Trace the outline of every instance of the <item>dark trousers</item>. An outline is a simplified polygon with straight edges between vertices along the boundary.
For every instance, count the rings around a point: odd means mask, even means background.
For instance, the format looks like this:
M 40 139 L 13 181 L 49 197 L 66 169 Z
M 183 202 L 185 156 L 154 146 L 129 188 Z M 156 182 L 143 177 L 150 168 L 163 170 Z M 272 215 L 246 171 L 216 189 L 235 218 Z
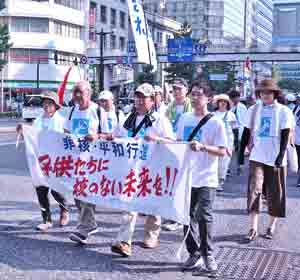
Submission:
M 186 248 L 190 255 L 208 256 L 213 254 L 213 204 L 215 197 L 217 191 L 213 188 L 204 187 L 202 188 L 192 188 L 191 195 L 190 222 L 190 230 L 186 240 Z M 188 226 L 184 226 L 184 234 L 185 236 L 188 230 Z
M 298 170 L 300 170 L 300 145 L 295 145 L 297 153 L 298 159 Z M 297 184 L 300 184 L 300 172 L 297 173 L 299 173 L 298 177 L 298 181 Z
M 36 187 L 36 191 L 41 210 L 43 221 L 44 223 L 48 222 L 52 222 L 51 216 L 50 205 L 48 194 L 49 192 L 49 188 L 44 186 L 38 186 L 40 187 Z M 60 209 L 63 210 L 68 211 L 67 201 L 63 195 L 51 189 L 51 193 L 54 198 L 59 204 Z

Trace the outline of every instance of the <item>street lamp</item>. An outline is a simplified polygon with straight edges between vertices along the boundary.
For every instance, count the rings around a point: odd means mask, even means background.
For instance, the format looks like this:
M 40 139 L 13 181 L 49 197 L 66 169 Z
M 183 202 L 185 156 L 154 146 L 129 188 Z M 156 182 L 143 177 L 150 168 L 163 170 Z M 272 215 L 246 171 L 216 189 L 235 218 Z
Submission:
M 104 90 L 104 54 L 103 56 L 104 48 L 104 44 L 105 36 L 110 34 L 114 34 L 114 31 L 106 32 L 104 32 L 103 27 L 100 32 L 96 32 L 96 35 L 100 36 L 100 42 L 99 46 L 100 50 L 100 59 L 99 76 L 99 90 L 102 91 Z

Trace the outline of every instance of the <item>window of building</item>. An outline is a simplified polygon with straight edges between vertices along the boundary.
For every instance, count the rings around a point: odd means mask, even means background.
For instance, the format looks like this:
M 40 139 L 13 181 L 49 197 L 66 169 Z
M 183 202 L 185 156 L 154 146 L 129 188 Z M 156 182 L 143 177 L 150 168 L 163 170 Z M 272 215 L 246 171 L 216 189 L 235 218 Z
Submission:
M 70 38 L 81 39 L 81 27 L 79 26 L 74 25 L 66 23 L 55 21 L 54 22 L 54 31 L 56 35 L 60 35 L 61 36 Z
M 127 28 L 126 27 L 126 16 L 125 12 L 120 11 L 120 27 L 123 29 Z
M 111 21 L 110 22 L 112 26 L 116 26 L 116 10 L 112 8 L 111 9 Z
M 120 50 L 124 51 L 125 49 L 125 38 L 124 37 L 120 37 L 119 40 L 119 46 Z
M 116 35 L 112 34 L 110 36 L 110 45 L 111 49 L 116 49 Z
M 31 64 L 35 64 L 39 62 L 41 64 L 48 64 L 49 62 L 49 52 L 48 50 L 36 49 L 11 49 L 10 52 L 10 58 L 12 62 L 21 63 Z
M 100 19 L 102 23 L 107 23 L 107 7 L 103 5 L 101 5 L 100 8 Z
M 83 10 L 84 5 L 82 4 L 84 4 L 84 0 L 54 0 L 54 3 L 61 5 L 78 10 Z
M 40 18 L 33 18 L 17 17 L 13 17 L 12 20 L 11 27 L 11 31 L 14 32 L 29 32 L 44 33 L 48 33 L 49 31 L 49 21 L 48 19 Z

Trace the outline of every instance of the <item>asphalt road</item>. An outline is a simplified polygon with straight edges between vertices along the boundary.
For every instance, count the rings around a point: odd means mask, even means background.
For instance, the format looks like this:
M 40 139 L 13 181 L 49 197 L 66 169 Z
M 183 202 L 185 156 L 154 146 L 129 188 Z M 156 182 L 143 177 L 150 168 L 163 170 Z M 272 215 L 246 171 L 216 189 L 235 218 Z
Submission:
M 160 248 L 152 250 L 146 250 L 140 246 L 143 239 L 143 218 L 139 219 L 136 230 L 132 257 L 128 259 L 119 258 L 110 252 L 110 246 L 116 235 L 120 224 L 120 211 L 97 208 L 97 219 L 100 229 L 99 233 L 92 237 L 89 245 L 82 247 L 74 245 L 68 238 L 69 233 L 73 231 L 76 225 L 77 213 L 76 209 L 72 207 L 70 225 L 64 228 L 60 228 L 56 226 L 47 233 L 36 232 L 34 228 L 41 220 L 36 198 L 27 169 L 23 144 L 17 151 L 15 145 L 14 122 L 0 121 L 0 184 L 1 188 L 0 205 L 0 279 L 50 280 L 81 279 L 86 280 L 103 279 L 128 279 L 132 280 L 141 279 L 210 279 L 205 276 L 193 277 L 190 272 L 183 273 L 175 256 L 183 237 L 181 231 L 175 232 L 162 232 Z M 225 187 L 225 192 L 217 196 L 215 207 L 215 236 L 217 259 L 220 265 L 221 274 L 218 279 L 252 279 L 279 280 L 300 279 L 300 202 L 300 189 L 295 188 L 296 176 L 288 176 L 288 194 L 287 211 L 288 217 L 279 222 L 275 239 L 270 242 L 261 236 L 251 244 L 246 244 L 243 237 L 248 231 L 248 217 L 245 210 L 246 204 L 246 181 L 247 171 L 243 176 L 230 178 Z M 262 235 L 265 231 L 267 226 L 267 218 L 265 209 L 261 217 L 259 230 Z M 53 204 L 54 220 L 58 219 L 58 206 Z M 273 273 L 271 278 L 268 273 L 269 269 Z M 183 259 L 187 256 L 184 252 Z

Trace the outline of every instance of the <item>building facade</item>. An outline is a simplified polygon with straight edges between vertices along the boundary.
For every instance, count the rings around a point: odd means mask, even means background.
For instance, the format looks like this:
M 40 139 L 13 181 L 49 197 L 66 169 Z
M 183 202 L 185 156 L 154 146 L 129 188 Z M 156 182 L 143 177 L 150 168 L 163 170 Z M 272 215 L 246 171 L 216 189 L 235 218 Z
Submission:
M 88 48 L 87 52 L 88 56 L 100 56 L 100 38 L 96 33 L 103 29 L 104 32 L 113 32 L 112 34 L 108 34 L 103 37 L 104 41 L 104 57 L 127 57 L 127 51 L 128 41 L 134 41 L 129 20 L 127 1 L 125 0 L 108 1 L 104 0 L 95 0 L 90 2 L 89 17 L 89 33 Z M 173 36 L 174 33 L 179 31 L 182 24 L 158 14 L 153 13 L 146 11 L 145 15 L 149 25 L 157 52 L 159 52 L 159 48 L 167 48 L 167 39 Z M 104 86 L 105 89 L 119 90 L 121 85 L 133 82 L 134 78 L 133 67 L 121 63 L 113 65 L 111 64 L 105 65 Z M 90 79 L 97 82 L 99 72 L 97 72 L 95 68 L 92 67 Z M 160 83 L 163 80 L 162 67 L 159 66 L 157 78 Z M 134 67 L 137 72 L 140 67 Z
M 88 6 L 86 1 L 82 0 L 72 0 L 68 1 L 62 0 L 36 1 L 12 0 L 6 0 L 6 8 L 0 12 L 0 20 L 2 24 L 4 23 L 8 24 L 10 34 L 13 45 L 8 54 L 8 62 L 3 71 L 4 91 L 14 97 L 19 93 L 36 93 L 43 89 L 49 89 L 56 90 L 59 86 L 66 72 L 77 58 L 77 62 L 86 51 L 86 41 L 88 34 L 86 31 Z M 75 82 L 84 76 L 84 70 L 80 65 L 71 71 L 67 88 L 70 90 Z M 59 62 L 56 64 L 54 60 L 54 54 L 56 51 Z
M 300 46 L 300 28 L 299 30 L 300 22 L 300 0 L 289 1 L 291 0 L 274 0 L 274 30 L 273 43 L 274 47 L 296 47 Z M 300 80 L 300 69 L 297 63 L 282 63 L 278 65 L 281 78 L 286 79 L 295 79 Z

